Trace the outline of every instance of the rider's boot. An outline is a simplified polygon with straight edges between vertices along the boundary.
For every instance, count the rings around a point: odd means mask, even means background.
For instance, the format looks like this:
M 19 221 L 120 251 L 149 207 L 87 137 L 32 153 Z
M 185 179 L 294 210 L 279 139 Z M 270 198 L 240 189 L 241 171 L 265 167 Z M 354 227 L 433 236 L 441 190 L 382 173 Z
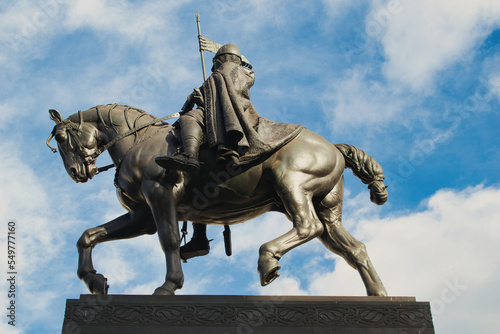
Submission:
M 199 148 L 202 142 L 202 137 L 203 133 L 201 127 L 195 118 L 186 115 L 180 117 L 181 136 L 183 147 L 183 152 L 172 156 L 161 156 L 155 158 L 155 162 L 162 167 L 166 169 L 172 168 L 192 174 L 198 172 L 200 165 L 198 158 Z
M 210 250 L 209 242 L 212 240 L 208 240 L 206 233 L 207 226 L 205 224 L 201 224 L 193 223 L 193 236 L 189 242 L 185 245 L 180 247 L 180 255 L 181 259 L 185 261 L 190 258 L 207 255 Z

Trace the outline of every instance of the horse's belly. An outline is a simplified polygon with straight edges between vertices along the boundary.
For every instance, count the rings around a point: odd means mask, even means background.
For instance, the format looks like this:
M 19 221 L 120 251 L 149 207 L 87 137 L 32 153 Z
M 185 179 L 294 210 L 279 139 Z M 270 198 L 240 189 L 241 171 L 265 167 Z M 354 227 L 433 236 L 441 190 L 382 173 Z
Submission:
M 280 205 L 280 201 L 277 196 L 273 196 L 273 192 L 259 192 L 255 193 L 250 196 L 245 196 L 236 193 L 231 189 L 226 188 L 222 186 L 212 188 L 212 193 L 208 192 L 194 191 L 194 195 L 188 202 L 184 202 L 179 205 L 178 209 L 180 220 L 186 220 L 208 224 L 234 224 L 244 222 L 252 219 L 272 210 L 279 210 Z
M 255 203 L 255 205 L 239 206 L 233 205 L 227 202 L 223 203 L 214 203 L 200 211 L 196 211 L 196 209 L 179 206 L 179 216 L 180 220 L 187 220 L 200 223 L 209 224 L 235 224 L 245 222 L 255 218 L 269 211 L 276 211 L 279 207 L 274 200 L 272 200 L 265 202 Z
M 223 224 L 240 223 L 257 217 L 271 210 L 275 210 L 280 201 L 270 181 L 263 176 L 263 165 L 256 165 L 242 172 L 232 173 L 229 169 L 220 171 L 214 168 L 210 171 L 205 170 L 191 180 L 184 197 L 178 208 L 180 220 L 186 220 L 209 224 Z

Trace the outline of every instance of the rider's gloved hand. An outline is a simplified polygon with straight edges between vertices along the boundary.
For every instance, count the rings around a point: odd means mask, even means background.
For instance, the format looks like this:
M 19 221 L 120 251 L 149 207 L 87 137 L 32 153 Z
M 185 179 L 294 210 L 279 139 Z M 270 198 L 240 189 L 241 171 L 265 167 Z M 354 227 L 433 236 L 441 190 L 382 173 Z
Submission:
M 185 103 L 181 109 L 181 111 L 188 111 L 192 110 L 195 104 L 202 108 L 204 107 L 204 101 L 203 96 L 200 89 L 199 88 L 195 88 L 192 93 L 188 96 Z

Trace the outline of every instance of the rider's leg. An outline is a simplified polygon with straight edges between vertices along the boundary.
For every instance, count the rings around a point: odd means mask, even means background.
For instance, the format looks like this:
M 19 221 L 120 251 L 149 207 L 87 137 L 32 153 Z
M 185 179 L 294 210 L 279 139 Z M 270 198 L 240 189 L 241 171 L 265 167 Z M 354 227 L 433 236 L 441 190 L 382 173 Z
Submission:
M 196 173 L 199 169 L 200 164 L 198 158 L 199 148 L 202 142 L 203 130 L 198 120 L 190 115 L 186 114 L 181 116 L 179 120 L 181 131 L 181 136 L 183 147 L 183 153 L 172 156 L 161 156 L 156 158 L 155 160 L 157 164 L 164 168 L 173 168 L 185 171 L 191 174 Z
M 202 131 L 203 119 L 203 113 L 200 109 L 196 109 L 183 113 L 179 120 L 181 131 L 181 138 L 183 146 L 183 152 L 177 155 L 157 157 L 155 160 L 157 164 L 165 168 L 176 168 L 187 171 L 189 173 L 194 173 L 198 171 L 199 167 L 198 155 L 200 146 L 202 142 L 203 130 Z M 210 249 L 207 237 L 205 224 L 201 224 L 193 223 L 193 237 L 188 243 L 180 248 L 181 259 L 186 260 L 193 257 L 207 255 Z
M 207 228 L 206 224 L 201 224 L 193 223 L 193 236 L 189 242 L 185 245 L 180 248 L 181 259 L 186 260 L 193 257 L 207 255 L 210 249 L 209 242 L 212 240 L 208 240 L 206 232 Z
M 199 148 L 202 142 L 202 129 L 200 125 L 196 119 L 190 116 L 180 116 L 181 135 L 183 143 L 183 149 L 185 154 L 198 160 Z

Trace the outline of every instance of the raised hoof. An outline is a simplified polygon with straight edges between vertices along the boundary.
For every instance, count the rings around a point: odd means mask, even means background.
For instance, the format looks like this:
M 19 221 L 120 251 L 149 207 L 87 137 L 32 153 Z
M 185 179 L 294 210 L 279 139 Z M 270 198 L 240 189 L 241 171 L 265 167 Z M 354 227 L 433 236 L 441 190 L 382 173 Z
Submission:
M 86 275 L 81 279 L 85 282 L 85 283 L 92 294 L 98 294 L 107 295 L 108 293 L 109 286 L 107 283 L 107 278 L 105 277 L 101 274 L 96 274 L 90 273 Z
M 269 284 L 281 275 L 277 272 L 281 268 L 277 259 L 273 258 L 259 264 L 258 270 L 260 274 L 261 286 L 265 286 Z

